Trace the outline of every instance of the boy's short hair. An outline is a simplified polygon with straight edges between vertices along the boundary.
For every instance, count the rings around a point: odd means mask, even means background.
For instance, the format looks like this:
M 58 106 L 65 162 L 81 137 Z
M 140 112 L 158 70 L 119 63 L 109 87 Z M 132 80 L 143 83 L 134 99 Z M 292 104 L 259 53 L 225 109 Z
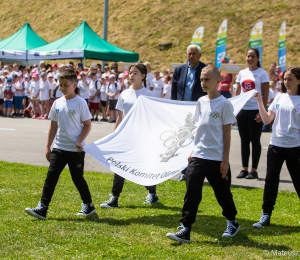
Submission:
M 70 69 L 69 68 L 65 69 L 60 75 L 59 73 L 59 80 L 61 79 L 65 79 L 69 80 L 73 83 L 77 82 L 77 75 L 74 69 Z
M 202 72 L 207 72 L 211 71 L 215 79 L 221 79 L 221 74 L 219 68 L 214 65 L 209 65 L 205 67 L 202 70 Z
M 270 81 L 270 87 L 272 85 L 276 85 L 278 83 L 275 81 Z
M 165 77 L 169 82 L 171 79 L 172 78 L 168 75 L 166 75 Z

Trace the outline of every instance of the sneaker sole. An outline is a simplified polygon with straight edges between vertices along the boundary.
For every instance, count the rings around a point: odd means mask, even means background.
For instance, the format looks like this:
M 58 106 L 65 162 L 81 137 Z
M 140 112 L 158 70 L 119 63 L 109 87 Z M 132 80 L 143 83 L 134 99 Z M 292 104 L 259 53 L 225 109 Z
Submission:
M 254 226 L 252 227 L 258 228 L 262 228 L 266 226 L 269 226 L 271 224 L 264 225 L 258 224 L 260 223 L 256 223 L 252 225 Z
M 93 214 L 97 211 L 96 210 L 95 208 L 93 211 L 88 214 L 79 212 L 80 213 L 78 213 L 75 215 L 82 216 L 88 216 Z
M 145 202 L 142 204 L 152 204 L 159 203 L 159 200 L 158 200 L 155 202 L 150 203 L 152 202 Z
M 101 204 L 100 207 L 103 208 L 118 208 L 118 205 L 117 207 L 106 205 L 108 204 Z
M 238 232 L 240 228 L 240 226 L 239 226 L 234 234 L 230 235 L 227 233 L 225 233 L 221 236 L 224 237 L 234 237 Z
M 26 208 L 25 211 L 28 215 L 32 216 L 41 220 L 46 220 L 46 217 L 41 216 L 37 214 L 29 208 Z
M 187 240 L 179 238 L 173 234 L 171 233 L 167 233 L 167 238 L 171 239 L 171 240 L 183 243 L 190 243 L 190 240 Z

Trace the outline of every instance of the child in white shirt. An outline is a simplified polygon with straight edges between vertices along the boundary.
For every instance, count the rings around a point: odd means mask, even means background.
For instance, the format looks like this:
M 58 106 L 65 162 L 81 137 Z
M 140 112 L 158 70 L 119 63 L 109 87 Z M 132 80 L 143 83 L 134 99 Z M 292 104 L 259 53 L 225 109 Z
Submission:
M 91 116 L 86 103 L 82 98 L 75 94 L 75 90 L 77 83 L 77 76 L 75 71 L 71 69 L 67 69 L 59 75 L 60 87 L 64 96 L 54 102 L 49 115 L 49 119 L 51 119 L 46 148 L 46 158 L 50 163 L 47 176 L 45 182 L 41 199 L 37 207 L 33 209 L 29 208 L 25 209 L 26 213 L 41 220 L 45 220 L 49 204 L 50 204 L 54 191 L 60 175 L 67 163 L 68 164 L 73 181 L 80 194 L 82 201 L 82 210 L 76 215 L 82 215 L 87 216 L 93 214 L 96 210 L 92 203 L 91 195 L 87 184 L 83 176 L 84 162 L 85 153 L 83 151 L 84 141 L 91 130 Z M 54 143 L 52 151 L 50 150 L 53 140 Z
M 171 79 L 172 78 L 168 75 L 166 76 L 164 76 L 164 82 L 163 93 L 161 97 L 162 98 L 167 99 L 171 99 L 171 84 L 169 83 Z
M 45 72 L 42 72 L 41 74 L 40 87 L 40 97 L 42 109 L 42 112 L 39 118 L 40 119 L 48 119 L 48 115 L 50 110 L 50 101 L 51 91 L 51 87 L 47 79 L 47 76 Z M 45 116 L 44 114 L 45 111 Z
M 22 103 L 24 94 L 23 91 L 24 88 L 23 83 L 23 79 L 21 74 L 18 74 L 17 76 L 17 80 L 14 87 L 15 87 L 16 90 L 15 95 L 14 110 L 14 114 L 15 112 L 16 116 L 22 116 L 21 111 L 23 108 Z
M 33 111 L 34 115 L 32 118 L 34 119 L 38 118 L 37 113 L 38 112 L 40 116 L 42 113 L 39 105 L 40 99 L 40 87 L 39 74 L 35 73 L 34 72 L 32 76 L 33 80 L 31 81 L 30 90 L 31 98 L 33 106 Z
M 186 185 L 187 189 L 183 206 L 180 231 L 174 234 L 168 232 L 167 237 L 173 240 L 189 244 L 191 227 L 195 221 L 198 207 L 202 198 L 202 188 L 205 177 L 206 177 L 213 189 L 218 202 L 223 210 L 222 214 L 227 218 L 227 228 L 222 237 L 232 237 L 236 235 L 240 227 L 235 218 L 237 213 L 230 187 L 226 181 L 226 176 L 230 175 L 229 156 L 231 133 L 231 125 L 236 122 L 232 104 L 223 96 L 217 91 L 218 85 L 221 81 L 221 75 L 219 69 L 213 64 L 202 69 L 201 78 L 201 85 L 204 92 L 207 92 L 207 96 L 200 97 L 197 103 L 195 114 L 195 121 L 199 122 L 195 138 L 195 147 L 188 159 L 189 163 L 186 174 Z
M 16 91 L 12 82 L 12 79 L 10 78 L 8 78 L 6 82 L 6 84 L 3 84 L 2 89 L 2 91 L 4 95 L 4 99 L 3 114 L 5 117 L 8 114 L 9 117 L 12 117 L 11 113 L 12 109 L 13 98 L 14 94 Z

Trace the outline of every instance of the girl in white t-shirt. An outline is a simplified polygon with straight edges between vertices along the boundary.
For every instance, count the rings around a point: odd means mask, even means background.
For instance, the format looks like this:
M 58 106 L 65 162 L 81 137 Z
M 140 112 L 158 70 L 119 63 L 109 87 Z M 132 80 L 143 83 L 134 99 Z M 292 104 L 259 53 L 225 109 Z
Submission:
M 290 67 L 284 72 L 283 76 L 282 89 L 284 93 L 280 94 L 275 97 L 273 103 L 270 105 L 268 113 L 265 109 L 260 93 L 257 93 L 254 97 L 257 101 L 261 117 L 265 125 L 267 125 L 275 119 L 273 126 L 273 130 L 267 154 L 267 171 L 264 190 L 262 210 L 263 208 L 262 216 L 259 222 L 256 223 L 252 226 L 259 228 L 270 225 L 270 218 L 275 205 L 278 189 L 281 169 L 284 162 L 285 161 L 298 196 L 300 199 L 300 115 L 300 67 Z
M 106 84 L 106 79 L 104 75 L 103 75 L 100 80 L 101 85 L 100 90 L 100 101 L 102 113 L 102 119 L 100 121 L 104 122 L 108 122 L 107 118 L 106 109 L 106 108 L 108 104 L 106 92 L 107 85 Z
M 263 125 L 259 112 L 257 103 L 255 99 L 251 98 L 244 106 L 243 108 L 237 116 L 238 129 L 241 140 L 242 169 L 237 178 L 256 179 L 258 178 L 257 170 L 261 152 L 261 145 L 260 141 Z M 246 60 L 249 68 L 240 71 L 236 80 L 237 85 L 235 95 L 243 94 L 251 90 L 255 89 L 260 92 L 263 97 L 264 106 L 267 106 L 269 91 L 269 77 L 266 71 L 260 68 L 260 60 L 259 62 L 260 55 L 258 50 L 253 48 L 249 48 L 246 54 Z M 252 145 L 252 167 L 250 172 L 248 172 L 248 168 L 250 153 L 250 141 Z
M 40 99 L 40 84 L 39 75 L 38 73 L 34 73 L 32 76 L 32 80 L 33 79 L 31 82 L 30 89 L 31 98 L 33 106 L 33 110 L 34 116 L 31 118 L 35 119 L 38 118 L 37 113 L 38 112 L 40 116 L 42 113 L 39 105 Z
M 152 92 L 145 87 L 143 87 L 142 82 L 146 87 L 146 81 L 147 69 L 145 65 L 141 63 L 136 63 L 130 66 L 129 71 L 129 78 L 132 84 L 132 86 L 128 89 L 123 91 L 118 98 L 116 108 L 119 112 L 115 126 L 115 130 L 122 121 L 122 120 L 128 113 L 137 100 L 140 95 L 149 96 L 153 96 Z M 114 178 L 111 197 L 109 201 L 105 203 L 100 205 L 103 208 L 118 208 L 118 200 L 119 196 L 122 191 L 124 184 L 125 179 L 115 173 Z M 149 204 L 159 202 L 158 198 L 156 194 L 156 185 L 152 186 L 147 186 L 146 188 L 149 192 L 145 202 L 143 202 Z
M 51 87 L 47 79 L 47 76 L 45 72 L 42 72 L 41 74 L 40 87 L 40 97 L 42 109 L 42 113 L 39 117 L 39 119 L 48 119 L 48 117 L 50 109 L 49 105 L 51 93 Z M 45 116 L 44 114 L 45 111 Z
M 19 112 L 23 109 L 23 107 L 22 103 L 24 94 L 23 91 L 24 88 L 23 83 L 23 78 L 21 74 L 18 74 L 17 77 L 17 79 L 15 83 L 15 90 L 16 88 L 15 97 L 15 101 L 14 108 L 16 116 L 20 116 L 23 115 Z

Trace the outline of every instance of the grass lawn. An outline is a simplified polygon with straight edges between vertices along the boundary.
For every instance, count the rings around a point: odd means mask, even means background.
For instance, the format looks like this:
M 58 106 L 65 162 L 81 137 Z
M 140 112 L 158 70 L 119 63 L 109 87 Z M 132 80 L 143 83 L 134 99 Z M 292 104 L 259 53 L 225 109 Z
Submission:
M 263 189 L 231 188 L 238 211 L 237 219 L 242 227 L 236 237 L 227 239 L 221 237 L 226 228 L 226 219 L 221 215 L 221 210 L 209 185 L 203 186 L 203 200 L 199 208 L 196 222 L 193 227 L 190 244 L 182 244 L 166 239 L 166 233 L 175 231 L 179 223 L 185 190 L 185 182 L 168 181 L 159 185 L 157 190 L 161 203 L 154 206 L 146 206 L 142 204 L 148 192 L 144 187 L 127 181 L 119 201 L 120 209 L 101 209 L 100 204 L 109 199 L 113 176 L 108 174 L 101 174 L 93 172 L 86 172 L 85 176 L 90 187 L 97 213 L 89 217 L 80 217 L 75 214 L 81 210 L 81 201 L 78 193 L 72 181 L 68 170 L 64 170 L 58 184 L 51 204 L 49 208 L 46 222 L 37 220 L 25 213 L 24 208 L 29 207 L 35 207 L 40 198 L 47 168 L 14 163 L 0 162 L 0 224 L 1 236 L 0 259 L 31 259 L 35 258 L 60 259 L 198 259 L 273 259 L 278 257 L 272 255 L 277 251 L 277 255 L 284 254 L 294 255 L 285 258 L 292 259 L 300 259 L 300 252 L 295 256 L 300 247 L 300 226 L 299 199 L 295 193 L 287 192 L 280 192 L 277 198 L 277 204 L 271 220 L 271 226 L 261 229 L 253 229 L 252 224 L 260 219 Z

